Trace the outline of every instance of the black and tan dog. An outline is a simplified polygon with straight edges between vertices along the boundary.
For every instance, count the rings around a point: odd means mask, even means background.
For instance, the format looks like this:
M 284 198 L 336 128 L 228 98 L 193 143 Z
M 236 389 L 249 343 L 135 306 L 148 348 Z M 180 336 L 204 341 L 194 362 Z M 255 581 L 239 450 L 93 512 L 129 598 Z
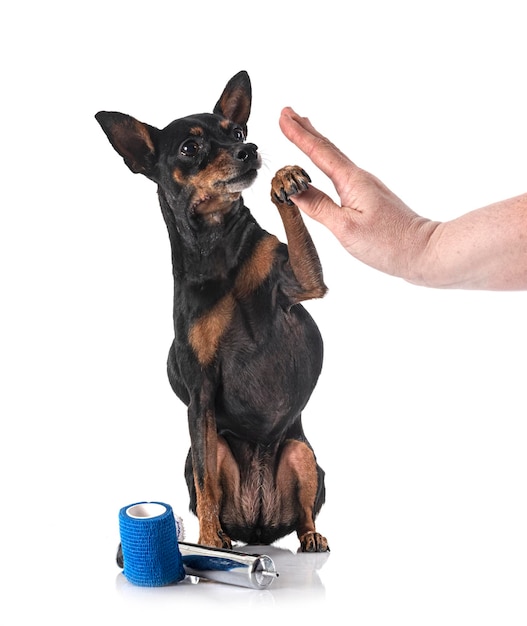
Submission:
M 190 494 L 190 509 L 199 517 L 199 543 L 230 549 L 232 541 L 268 544 L 296 530 L 303 551 L 327 551 L 327 539 L 315 531 L 315 519 L 325 499 L 324 474 L 302 429 L 301 414 L 314 389 L 322 367 L 323 346 L 319 330 L 300 302 L 326 294 L 318 255 L 291 196 L 307 188 L 309 177 L 300 167 L 285 167 L 272 180 L 271 198 L 281 214 L 288 242 L 287 246 L 258 226 L 240 194 L 254 182 L 261 162 L 256 144 L 245 142 L 251 103 L 251 86 L 247 72 L 240 72 L 229 81 L 212 112 L 177 119 L 161 130 L 118 112 L 99 112 L 96 117 L 113 146 L 134 173 L 142 173 L 157 184 L 159 200 L 171 243 L 174 283 L 174 340 L 168 357 L 168 374 L 173 391 L 187 405 L 191 447 L 184 470 Z

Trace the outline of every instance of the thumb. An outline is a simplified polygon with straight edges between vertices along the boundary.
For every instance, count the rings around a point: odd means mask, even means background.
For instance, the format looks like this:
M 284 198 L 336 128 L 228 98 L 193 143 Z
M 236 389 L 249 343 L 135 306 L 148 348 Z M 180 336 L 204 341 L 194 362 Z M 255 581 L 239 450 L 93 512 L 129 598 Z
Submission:
M 327 194 L 310 185 L 309 188 L 299 194 L 294 196 L 293 200 L 300 210 L 313 219 L 324 225 L 328 228 L 333 231 L 342 218 L 341 214 L 342 210 Z

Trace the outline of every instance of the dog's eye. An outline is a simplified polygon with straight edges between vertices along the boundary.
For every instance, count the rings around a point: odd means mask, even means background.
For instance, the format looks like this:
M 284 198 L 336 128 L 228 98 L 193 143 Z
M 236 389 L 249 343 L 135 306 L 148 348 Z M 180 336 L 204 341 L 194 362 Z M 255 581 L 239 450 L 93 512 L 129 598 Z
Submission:
M 232 132 L 233 134 L 234 139 L 239 142 L 243 142 L 245 140 L 245 136 L 243 131 L 241 127 L 234 127 Z
M 180 147 L 180 152 L 183 156 L 192 157 L 196 156 L 198 154 L 200 147 L 196 141 L 192 139 L 187 139 Z

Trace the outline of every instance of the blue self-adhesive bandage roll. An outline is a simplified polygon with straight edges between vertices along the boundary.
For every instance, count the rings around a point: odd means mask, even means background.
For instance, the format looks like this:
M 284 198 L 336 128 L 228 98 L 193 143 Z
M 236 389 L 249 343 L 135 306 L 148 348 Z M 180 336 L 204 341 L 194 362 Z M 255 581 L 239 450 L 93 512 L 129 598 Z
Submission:
M 150 587 L 159 587 L 180 581 L 186 576 L 178 543 L 178 528 L 170 505 L 158 502 L 140 502 L 122 508 L 119 513 L 119 524 L 124 567 L 122 572 L 130 582 L 139 586 Z

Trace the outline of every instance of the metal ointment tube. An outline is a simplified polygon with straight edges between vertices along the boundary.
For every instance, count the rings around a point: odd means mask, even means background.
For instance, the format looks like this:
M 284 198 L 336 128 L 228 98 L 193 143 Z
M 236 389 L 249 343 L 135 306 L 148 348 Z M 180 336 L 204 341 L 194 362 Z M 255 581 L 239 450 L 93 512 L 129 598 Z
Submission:
M 187 575 L 200 577 L 224 583 L 259 589 L 267 588 L 278 575 L 273 560 L 266 555 L 259 555 L 249 554 L 183 542 L 178 542 L 179 548 L 182 556 L 183 566 Z

